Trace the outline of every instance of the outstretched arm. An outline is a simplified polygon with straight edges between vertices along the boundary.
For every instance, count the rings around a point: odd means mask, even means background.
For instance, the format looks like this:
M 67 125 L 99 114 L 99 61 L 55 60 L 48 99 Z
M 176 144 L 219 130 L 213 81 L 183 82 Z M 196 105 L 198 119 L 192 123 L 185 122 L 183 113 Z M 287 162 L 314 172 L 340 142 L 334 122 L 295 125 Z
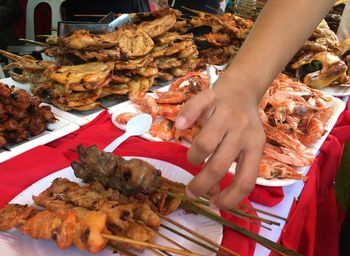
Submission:
M 213 194 L 211 202 L 221 208 L 232 207 L 249 194 L 255 185 L 259 164 L 265 141 L 265 135 L 259 118 L 257 105 L 267 88 L 305 41 L 333 5 L 334 1 L 326 0 L 269 0 L 248 37 L 226 72 L 221 76 L 213 90 L 201 92 L 186 103 L 178 117 L 176 123 L 176 129 L 185 129 L 192 125 L 196 120 L 200 120 L 202 125 L 201 131 L 197 136 L 188 152 L 188 158 L 191 163 L 197 165 L 208 159 L 203 170 L 188 184 L 187 191 L 190 196 L 200 196 L 209 192 Z M 234 160 L 238 163 L 234 182 L 226 190 L 220 191 L 219 183 Z

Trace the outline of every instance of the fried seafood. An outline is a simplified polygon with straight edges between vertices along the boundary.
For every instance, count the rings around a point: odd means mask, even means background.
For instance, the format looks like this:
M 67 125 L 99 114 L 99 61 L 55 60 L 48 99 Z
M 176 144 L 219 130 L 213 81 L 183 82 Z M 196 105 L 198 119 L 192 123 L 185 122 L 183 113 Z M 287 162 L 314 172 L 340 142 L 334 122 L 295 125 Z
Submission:
M 5 206 L 5 211 L 1 209 L 0 218 L 8 217 L 13 219 L 7 220 L 11 222 L 17 219 L 21 219 L 23 220 L 16 224 L 22 225 L 20 229 L 23 234 L 27 234 L 35 239 L 55 240 L 57 248 L 65 249 L 74 244 L 78 249 L 92 253 L 96 253 L 104 249 L 108 241 L 102 235 L 111 233 L 106 226 L 106 221 L 107 217 L 105 213 L 94 211 L 89 211 L 82 208 L 68 209 L 62 209 L 58 211 L 40 210 L 21 205 L 9 205 L 11 204 Z M 32 212 L 29 215 L 23 216 L 22 212 Z M 1 229 L 3 230 L 7 230 L 12 227 Z
M 160 171 L 158 170 L 148 163 L 138 159 L 134 159 L 126 160 L 121 157 L 116 156 L 111 153 L 101 151 L 95 146 L 91 146 L 85 149 L 81 144 L 78 148 L 80 163 L 74 161 L 72 164 L 73 169 L 76 176 L 82 179 L 86 182 L 97 181 L 101 182 L 105 186 L 125 191 L 125 193 L 133 193 L 137 192 L 148 193 L 152 192 L 158 185 L 160 181 Z
M 11 229 L 24 224 L 27 219 L 37 212 L 37 209 L 30 207 L 17 204 L 7 204 L 1 209 L 0 210 L 0 231 L 10 230 Z
M 125 231 L 132 220 L 139 220 L 144 222 L 148 226 L 157 230 L 159 229 L 160 224 L 160 220 L 158 216 L 149 206 L 137 201 L 131 199 L 122 195 L 116 190 L 110 188 L 106 189 L 98 182 L 82 186 L 81 186 L 76 183 L 63 178 L 59 178 L 54 180 L 49 188 L 44 191 L 38 196 L 33 196 L 33 199 L 36 204 L 44 207 L 49 210 L 55 211 L 61 208 L 65 208 L 82 207 L 91 210 L 101 211 L 107 213 L 107 223 L 119 228 L 120 231 Z

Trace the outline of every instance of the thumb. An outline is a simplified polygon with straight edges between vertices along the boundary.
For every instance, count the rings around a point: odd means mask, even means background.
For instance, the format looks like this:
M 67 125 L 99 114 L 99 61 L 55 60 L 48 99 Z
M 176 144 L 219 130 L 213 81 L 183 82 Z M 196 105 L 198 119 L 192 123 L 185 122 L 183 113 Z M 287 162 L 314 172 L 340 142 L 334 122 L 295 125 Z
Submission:
M 192 126 L 194 122 L 196 122 L 202 115 L 204 113 L 208 110 L 214 101 L 215 97 L 213 92 L 209 90 L 208 90 L 201 92 L 186 102 L 183 106 L 177 117 L 175 124 L 175 128 L 181 130 L 187 129 L 188 128 Z

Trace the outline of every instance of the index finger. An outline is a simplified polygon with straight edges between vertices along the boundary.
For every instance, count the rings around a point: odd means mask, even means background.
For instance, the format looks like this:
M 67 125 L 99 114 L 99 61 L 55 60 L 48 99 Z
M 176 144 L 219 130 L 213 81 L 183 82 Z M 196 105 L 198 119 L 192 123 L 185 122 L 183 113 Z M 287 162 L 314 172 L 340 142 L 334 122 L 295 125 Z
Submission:
M 259 168 L 260 162 L 263 146 L 259 147 L 255 146 L 244 150 L 243 155 L 241 155 L 238 161 L 235 178 L 232 184 L 220 193 L 215 195 L 212 199 L 212 203 L 216 205 L 217 207 L 222 209 L 226 208 L 231 208 L 236 205 L 253 190 L 255 186 Z

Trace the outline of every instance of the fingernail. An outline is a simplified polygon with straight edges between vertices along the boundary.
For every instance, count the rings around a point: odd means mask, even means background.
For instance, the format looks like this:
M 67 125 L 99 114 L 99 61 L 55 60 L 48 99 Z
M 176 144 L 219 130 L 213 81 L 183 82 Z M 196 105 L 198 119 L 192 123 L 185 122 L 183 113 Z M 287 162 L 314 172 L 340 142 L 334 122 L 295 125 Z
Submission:
M 187 197 L 192 198 L 196 198 L 198 197 L 194 194 L 186 187 L 186 193 Z
M 181 116 L 180 116 L 178 117 L 177 118 L 175 124 L 176 129 L 184 129 L 187 123 L 187 121 L 185 117 Z

